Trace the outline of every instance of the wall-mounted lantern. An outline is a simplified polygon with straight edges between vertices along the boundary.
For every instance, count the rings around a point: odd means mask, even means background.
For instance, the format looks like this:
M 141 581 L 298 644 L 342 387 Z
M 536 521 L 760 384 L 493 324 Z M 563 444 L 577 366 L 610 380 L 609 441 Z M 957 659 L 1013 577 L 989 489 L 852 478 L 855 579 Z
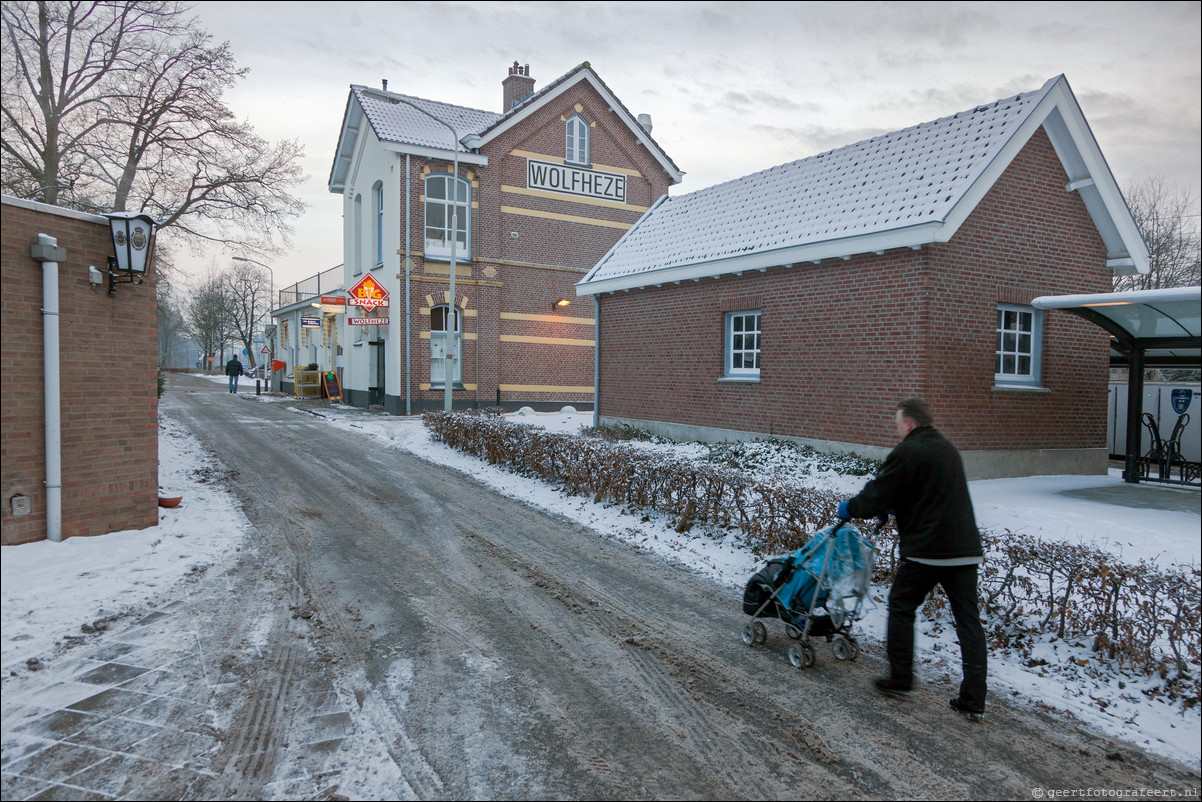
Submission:
M 108 258 L 109 278 L 109 296 L 116 296 L 116 283 L 140 284 L 151 269 L 156 221 L 145 213 L 114 212 L 107 215 L 110 224 L 115 255 Z
M 552 307 L 552 311 L 557 311 L 557 310 L 570 305 L 571 301 L 565 298 L 561 298 L 553 303 Z

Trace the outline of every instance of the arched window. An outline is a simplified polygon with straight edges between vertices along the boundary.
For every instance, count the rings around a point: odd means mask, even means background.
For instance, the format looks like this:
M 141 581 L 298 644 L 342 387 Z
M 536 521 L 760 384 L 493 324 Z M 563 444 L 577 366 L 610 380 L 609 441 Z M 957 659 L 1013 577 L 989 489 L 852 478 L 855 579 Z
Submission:
M 456 258 L 470 258 L 469 240 L 467 234 L 469 227 L 470 197 L 469 181 L 444 174 L 427 176 L 425 183 L 425 241 L 424 252 L 427 257 L 450 258 L 453 225 L 455 230 Z
M 462 333 L 462 317 L 459 309 L 455 307 L 453 316 L 449 305 L 442 305 L 431 308 L 430 338 L 431 342 L 431 385 L 443 386 L 448 369 L 447 363 L 451 361 L 453 365 L 452 382 L 462 381 L 462 361 L 461 357 Z M 453 360 L 447 358 L 448 354 L 453 355 Z M 452 324 L 448 332 L 448 323 Z
M 577 114 L 566 121 L 566 135 L 565 162 L 585 165 L 589 164 L 589 126 L 582 116 Z

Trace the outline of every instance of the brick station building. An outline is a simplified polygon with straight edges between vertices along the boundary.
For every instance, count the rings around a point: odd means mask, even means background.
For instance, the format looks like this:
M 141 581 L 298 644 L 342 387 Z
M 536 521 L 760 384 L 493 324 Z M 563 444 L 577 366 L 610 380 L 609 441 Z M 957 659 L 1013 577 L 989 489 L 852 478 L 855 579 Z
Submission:
M 1106 472 L 1108 335 L 1068 312 L 1036 310 L 1030 303 L 1040 295 L 1109 292 L 1114 275 L 1148 271 L 1148 250 L 1067 82 L 1061 75 L 1038 89 L 682 196 L 662 199 L 579 283 L 578 294 L 598 304 L 597 410 L 600 421 L 630 423 L 678 438 L 712 440 L 773 436 L 795 438 L 821 450 L 856 452 L 881 458 L 896 442 L 892 405 L 901 398 L 920 395 L 932 405 L 937 425 L 960 447 L 971 477 Z
M 326 303 L 321 314 L 336 321 L 343 397 L 355 405 L 377 404 L 396 414 L 442 407 L 447 373 L 451 374 L 455 407 L 592 405 L 595 320 L 592 304 L 575 303 L 574 285 L 683 174 L 651 136 L 651 118 L 632 115 L 586 61 L 537 92 L 528 67 L 514 64 L 503 82 L 500 112 L 476 110 L 361 86 L 351 86 L 328 189 L 343 196 L 345 309 Z M 453 243 L 455 252 L 455 298 L 449 297 Z M 457 154 L 460 182 L 452 177 Z

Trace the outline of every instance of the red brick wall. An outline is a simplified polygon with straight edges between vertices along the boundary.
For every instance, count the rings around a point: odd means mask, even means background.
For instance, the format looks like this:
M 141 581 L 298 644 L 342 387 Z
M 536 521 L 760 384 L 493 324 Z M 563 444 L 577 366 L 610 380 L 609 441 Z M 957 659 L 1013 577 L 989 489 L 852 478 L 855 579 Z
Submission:
M 460 172 L 473 178 L 472 263 L 467 277 L 462 264 L 456 278 L 456 300 L 465 297 L 477 316 L 464 318 L 465 333 L 478 336 L 463 343 L 462 382 L 478 385 L 470 400 L 492 405 L 499 385 L 592 387 L 594 376 L 594 348 L 578 345 L 500 341 L 501 336 L 534 337 L 561 340 L 594 340 L 593 326 L 561 322 L 564 318 L 593 319 L 592 299 L 577 299 L 574 286 L 643 213 L 566 197 L 552 198 L 505 191 L 501 188 L 526 188 L 526 153 L 563 158 L 565 147 L 565 119 L 580 112 L 590 124 L 590 158 L 596 169 L 616 168 L 638 172 L 627 179 L 627 203 L 646 208 L 669 190 L 669 176 L 591 86 L 583 81 L 486 146 L 489 166 L 460 165 Z M 452 171 L 449 161 L 411 159 L 411 208 L 409 236 L 414 248 L 411 330 L 414 400 L 442 404 L 442 390 L 420 391 L 418 384 L 429 381 L 430 345 L 419 334 L 429 331 L 429 318 L 419 313 L 430 294 L 440 303 L 448 282 L 427 274 L 420 252 L 423 240 L 423 167 L 438 173 Z M 591 393 L 501 392 L 502 402 L 552 402 L 592 404 Z M 562 218 L 566 216 L 616 222 L 627 227 L 604 227 Z M 501 319 L 501 312 L 543 316 L 542 320 Z M 503 212 L 502 206 L 548 215 L 543 217 Z M 562 297 L 573 302 L 569 307 L 553 310 L 553 303 Z M 446 261 L 430 261 L 445 274 Z
M 4 546 L 44 539 L 46 532 L 43 360 L 42 267 L 29 253 L 40 232 L 56 238 L 68 255 L 59 268 L 62 452 L 62 536 L 67 537 L 141 528 L 157 525 L 157 430 L 155 282 L 153 272 L 141 286 L 119 285 L 116 298 L 107 295 L 107 283 L 93 288 L 88 281 L 88 265 L 104 268 L 113 248 L 106 224 L 3 204 L 2 257 L 2 350 L 0 354 L 0 374 L 4 379 L 0 449 L 3 501 L 0 519 Z M 31 499 L 31 514 L 14 518 L 10 498 L 21 494 Z
M 599 404 L 601 415 L 885 447 L 894 444 L 893 404 L 902 397 L 919 394 L 930 401 L 939 425 L 962 449 L 1090 448 L 1105 446 L 1108 338 L 1101 330 L 1061 312 L 1044 313 L 1043 393 L 994 390 L 995 313 L 998 302 L 1028 302 L 1037 295 L 1107 290 L 1106 252 L 1078 195 L 1064 191 L 1068 180 L 1042 130 L 1028 144 L 949 243 L 858 256 L 660 288 L 602 296 Z M 762 363 L 759 384 L 719 383 L 723 371 L 724 311 L 762 309 Z

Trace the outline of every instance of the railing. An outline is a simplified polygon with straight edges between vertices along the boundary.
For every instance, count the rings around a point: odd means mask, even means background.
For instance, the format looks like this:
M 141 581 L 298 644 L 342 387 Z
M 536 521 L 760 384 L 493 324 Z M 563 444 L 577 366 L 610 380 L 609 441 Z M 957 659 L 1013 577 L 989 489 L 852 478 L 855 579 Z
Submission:
M 278 307 L 286 307 L 306 299 L 316 297 L 326 293 L 330 293 L 343 288 L 343 266 L 339 265 L 324 271 L 279 291 L 278 302 Z

